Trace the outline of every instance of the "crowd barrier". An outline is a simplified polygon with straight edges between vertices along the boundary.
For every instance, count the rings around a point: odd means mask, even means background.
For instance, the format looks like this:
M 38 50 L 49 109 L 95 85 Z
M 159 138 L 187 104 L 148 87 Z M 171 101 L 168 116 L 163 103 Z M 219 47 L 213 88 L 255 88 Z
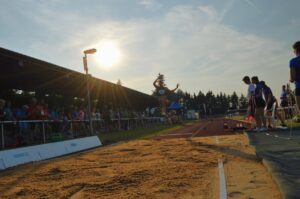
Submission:
M 8 168 L 27 163 L 32 162 L 44 160 L 52 158 L 85 150 L 101 146 L 102 144 L 98 137 L 99 136 L 90 136 L 88 137 L 80 138 L 64 141 L 53 143 L 42 144 L 38 145 L 23 147 L 12 149 L 0 151 L 0 170 L 4 170 Z
M 299 111 L 297 105 L 295 105 L 284 107 L 277 107 L 277 105 L 275 102 L 272 106 L 272 108 L 268 110 L 266 108 L 265 111 L 265 117 L 267 120 L 271 122 L 271 126 L 275 127 L 276 125 L 276 120 L 279 119 L 278 117 L 278 113 L 284 121 L 292 121 L 293 117 L 297 115 L 299 115 Z M 231 113 L 233 112 L 229 112 L 232 114 L 227 114 L 228 119 L 229 118 L 233 118 L 233 116 L 246 116 L 247 114 L 247 109 L 240 109 L 242 110 L 237 110 L 233 111 L 234 114 Z M 252 128 L 255 126 L 255 122 L 254 120 L 251 124 Z
M 2 150 L 24 146 L 49 143 L 54 142 L 84 137 L 91 136 L 89 126 L 89 120 L 23 120 L 21 121 L 0 121 L 1 129 L 0 146 L 0 150 Z M 164 120 L 160 117 L 142 117 L 140 118 L 127 118 L 113 119 L 106 121 L 102 119 L 93 119 L 92 122 L 93 126 L 94 134 L 97 134 L 103 132 L 108 132 L 114 129 L 124 130 L 128 130 L 139 127 L 149 127 L 156 124 L 163 124 Z

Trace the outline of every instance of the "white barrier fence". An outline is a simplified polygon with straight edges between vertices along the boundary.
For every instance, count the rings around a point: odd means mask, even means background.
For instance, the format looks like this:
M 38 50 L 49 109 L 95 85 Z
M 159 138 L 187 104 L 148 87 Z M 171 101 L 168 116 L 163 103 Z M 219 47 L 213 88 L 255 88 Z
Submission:
M 30 145 L 61 141 L 69 139 L 79 138 L 88 136 L 92 136 L 89 129 L 88 120 L 25 120 L 21 121 L 0 121 L 1 129 L 1 136 L 0 149 L 15 148 L 19 147 L 23 145 Z M 111 129 L 121 129 L 128 130 L 133 128 L 142 127 L 147 127 L 151 126 L 155 124 L 163 124 L 163 118 L 159 117 L 143 117 L 141 118 L 126 118 L 114 119 L 107 121 L 100 119 L 95 119 L 92 121 L 95 132 L 99 133 L 107 131 Z
M 101 146 L 102 144 L 98 137 L 99 136 L 91 136 L 89 137 L 69 140 L 60 142 L 44 144 L 26 147 L 23 147 L 15 149 L 0 151 L 0 170 L 4 170 L 11 167 L 31 162 L 39 161 L 60 156 L 68 154 Z

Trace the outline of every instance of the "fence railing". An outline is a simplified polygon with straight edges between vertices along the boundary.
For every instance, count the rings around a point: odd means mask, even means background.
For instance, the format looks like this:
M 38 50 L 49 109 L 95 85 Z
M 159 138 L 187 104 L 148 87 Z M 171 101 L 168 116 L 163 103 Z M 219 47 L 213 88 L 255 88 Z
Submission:
M 291 106 L 283 107 L 278 107 L 274 106 L 271 110 L 265 110 L 265 116 L 267 113 L 271 113 L 273 112 L 272 116 L 275 117 L 276 117 L 275 110 L 278 112 L 284 120 L 291 119 L 296 115 L 299 115 L 299 111 L 297 106 L 295 105 Z M 226 113 L 227 117 L 231 118 L 234 116 L 246 116 L 248 110 L 246 109 L 238 109 L 236 110 L 231 110 Z M 273 108 L 275 107 L 275 109 Z
M 15 148 L 24 146 L 47 143 L 71 139 L 83 137 L 90 136 L 89 120 L 20 120 L 18 121 L 0 121 L 1 130 L 0 145 L 0 150 L 3 149 Z M 93 119 L 92 122 L 95 133 L 108 132 L 113 129 L 124 130 L 128 130 L 139 127 L 149 127 L 156 124 L 163 124 L 164 122 L 163 118 L 159 117 L 141 117 L 137 118 L 124 118 L 107 120 L 99 119 Z

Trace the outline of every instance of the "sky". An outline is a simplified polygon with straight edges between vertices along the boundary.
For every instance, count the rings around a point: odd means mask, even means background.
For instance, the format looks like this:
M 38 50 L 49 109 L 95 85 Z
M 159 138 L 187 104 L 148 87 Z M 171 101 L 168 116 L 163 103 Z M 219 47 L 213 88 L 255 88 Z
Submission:
M 82 59 L 84 49 L 96 48 L 98 52 L 94 55 L 88 55 L 89 72 L 95 77 L 116 83 L 119 78 L 124 86 L 149 94 L 154 90 L 152 83 L 159 73 L 165 74 L 167 86 L 172 90 L 178 82 L 182 90 L 192 93 L 205 92 L 211 90 L 215 93 L 224 92 L 229 94 L 235 91 L 239 93 L 246 93 L 246 87 L 241 80 L 245 75 L 252 76 L 256 75 L 270 86 L 278 97 L 282 85 L 288 83 L 289 61 L 293 56 L 291 45 L 300 39 L 300 0 L 294 0 L 159 0 L 21 0 L 0 0 L 0 47 L 11 50 L 81 72 L 83 72 Z M 102 59 L 106 57 L 115 60 L 109 64 L 109 68 Z

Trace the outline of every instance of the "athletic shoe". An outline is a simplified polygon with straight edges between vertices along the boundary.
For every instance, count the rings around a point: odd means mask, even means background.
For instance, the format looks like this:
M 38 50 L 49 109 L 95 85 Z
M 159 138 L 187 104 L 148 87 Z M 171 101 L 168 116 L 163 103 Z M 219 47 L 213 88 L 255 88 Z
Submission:
M 270 129 L 274 128 L 273 127 L 269 125 L 267 128 Z
M 262 127 L 261 129 L 260 127 L 260 132 L 267 131 L 268 129 L 264 127 Z
M 256 132 L 259 132 L 260 130 L 261 129 L 257 127 L 253 130 Z

